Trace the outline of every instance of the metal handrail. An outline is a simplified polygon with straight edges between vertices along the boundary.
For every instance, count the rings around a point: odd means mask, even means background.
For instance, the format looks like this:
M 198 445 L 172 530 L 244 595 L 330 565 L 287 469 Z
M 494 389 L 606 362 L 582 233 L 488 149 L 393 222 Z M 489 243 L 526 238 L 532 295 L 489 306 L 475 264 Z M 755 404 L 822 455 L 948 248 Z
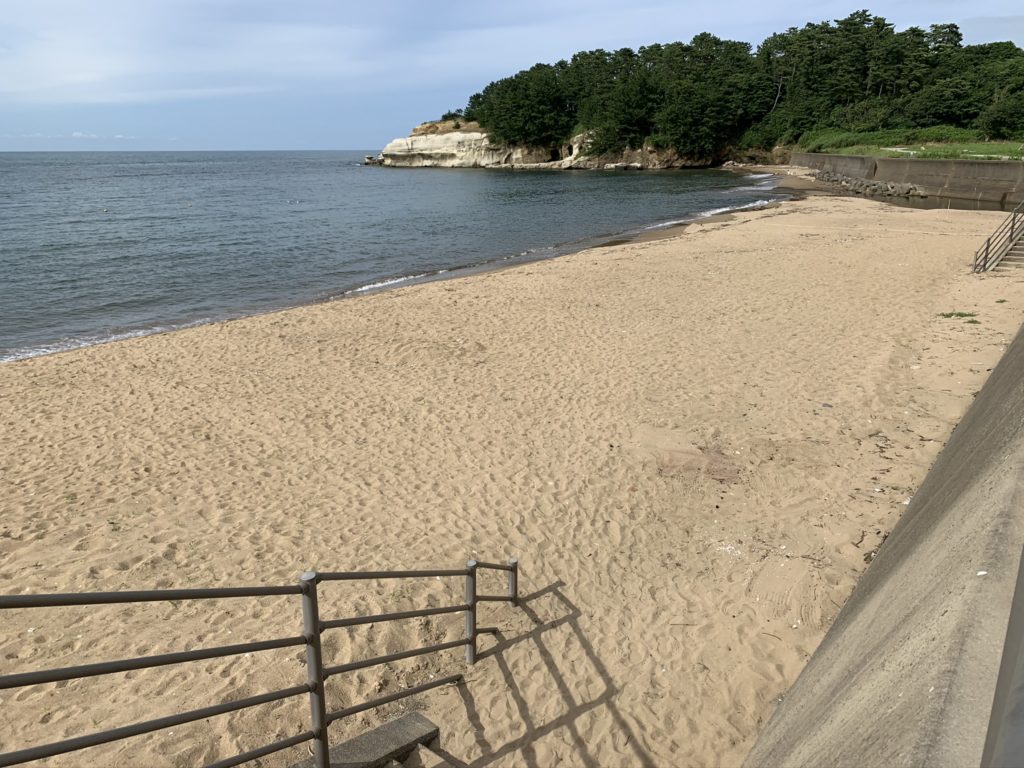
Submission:
M 300 586 L 266 586 L 260 587 L 193 589 L 177 589 L 138 591 L 78 593 L 70 593 L 47 595 L 10 595 L 0 596 L 0 609 L 19 608 L 58 607 L 181 600 L 190 599 L 212 599 L 301 594 L 302 590 Z
M 469 605 L 455 605 L 450 606 L 389 613 L 343 619 L 324 621 L 320 624 L 321 630 L 341 628 L 376 623 L 378 622 L 421 617 L 468 611 Z
M 206 768 L 231 768 L 260 758 L 314 739 L 316 735 L 311 731 L 306 731 L 295 736 L 277 741 L 269 745 L 248 751 L 232 757 L 207 765 Z
M 309 685 L 301 685 L 174 715 L 168 716 L 49 744 L 8 753 L 0 754 L 0 766 L 9 766 L 50 757 L 144 734 L 284 699 L 307 693 L 309 689 Z
M 98 663 L 34 672 L 0 676 L 0 689 L 4 689 L 84 678 L 114 673 L 132 671 L 188 662 L 307 644 L 304 636 L 290 638 L 263 641 L 182 652 L 171 653 L 125 660 Z
M 1007 218 L 975 253 L 972 271 L 977 273 L 988 271 L 996 266 L 1024 233 L 1024 201 L 1010 213 Z
M 329 581 L 356 580 L 369 580 L 417 578 L 461 576 L 467 575 L 467 569 L 449 569 L 445 570 L 415 570 L 393 571 L 343 572 L 317 572 L 318 582 Z
M 467 638 L 457 640 L 409 650 L 323 668 L 323 675 L 324 679 L 343 673 L 358 670 L 428 654 L 466 645 L 472 641 Z
M 303 635 L 291 637 L 0 676 L 0 689 L 63 681 L 302 645 L 306 647 L 307 679 L 305 684 L 53 743 L 0 754 L 0 768 L 62 754 L 304 694 L 309 696 L 311 729 L 305 732 L 210 764 L 207 768 L 230 768 L 311 740 L 315 768 L 329 768 L 328 725 L 341 719 L 440 686 L 462 681 L 463 674 L 452 675 L 330 713 L 326 711 L 324 680 L 334 675 L 453 648 L 466 646 L 466 663 L 475 664 L 478 635 L 496 630 L 476 627 L 477 602 L 502 600 L 518 605 L 518 559 L 512 558 L 507 565 L 469 561 L 465 569 L 303 573 L 297 585 L 55 594 L 51 595 L 0 595 L 0 610 L 51 607 L 80 606 L 194 599 L 218 599 L 300 594 L 303 608 Z M 326 581 L 372 580 L 451 576 L 466 578 L 466 598 L 463 604 L 321 621 L 318 607 L 317 584 Z M 466 613 L 466 630 L 463 639 L 332 666 L 323 665 L 321 635 L 324 630 L 458 612 Z M 477 595 L 476 572 L 480 567 L 508 572 L 508 595 Z
M 330 724 L 346 717 L 380 706 L 435 688 L 463 681 L 463 675 L 457 674 L 425 683 L 396 693 L 387 695 L 376 699 L 336 711 L 328 715 L 327 722 Z

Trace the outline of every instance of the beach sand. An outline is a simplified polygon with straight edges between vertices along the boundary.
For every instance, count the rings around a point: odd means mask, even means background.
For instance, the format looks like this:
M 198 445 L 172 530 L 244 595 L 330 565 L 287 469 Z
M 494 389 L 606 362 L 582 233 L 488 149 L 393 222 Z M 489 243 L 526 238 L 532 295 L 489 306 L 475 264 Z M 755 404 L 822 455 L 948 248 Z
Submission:
M 444 750 L 470 765 L 738 766 L 776 702 L 798 674 L 1022 320 L 1024 275 L 969 275 L 970 256 L 1004 213 L 901 209 L 864 199 L 813 197 L 690 226 L 668 239 L 592 249 L 556 260 L 0 365 L 0 591 L 5 594 L 295 583 L 300 571 L 443 567 L 520 557 L 522 606 L 481 604 L 479 625 L 499 627 L 461 687 L 440 689 L 331 727 L 334 742 L 414 707 L 441 724 Z M 302 631 L 298 599 L 274 598 L 8 611 L 0 638 L 3 673 L 296 635 Z M 0 692 L 0 745 L 7 751 L 303 683 L 303 649 L 289 649 Z M 51 765 L 192 766 L 308 729 L 302 697 L 51 760 Z M 321 585 L 324 618 L 462 602 L 458 579 Z M 459 614 L 325 633 L 324 654 L 329 665 L 461 636 Z M 332 709 L 465 669 L 460 649 L 334 678 L 327 685 Z M 262 761 L 283 766 L 305 755 L 304 747 Z M 500 591 L 502 574 L 483 574 L 482 590 Z M 937 315 L 954 310 L 976 313 L 977 324 Z

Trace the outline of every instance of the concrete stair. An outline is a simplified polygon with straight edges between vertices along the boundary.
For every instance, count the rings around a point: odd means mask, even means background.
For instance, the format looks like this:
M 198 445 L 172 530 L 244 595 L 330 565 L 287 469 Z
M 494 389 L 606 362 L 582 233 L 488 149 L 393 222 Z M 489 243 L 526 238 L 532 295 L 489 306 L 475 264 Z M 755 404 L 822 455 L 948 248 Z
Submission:
M 419 713 L 412 712 L 331 748 L 329 756 L 331 768 L 465 768 L 462 764 L 452 758 L 440 748 L 439 727 Z M 313 768 L 312 760 L 307 760 L 291 768 Z
M 1024 265 L 1024 240 L 1018 240 L 1017 242 L 1000 261 L 992 271 L 1001 272 L 1015 271 Z

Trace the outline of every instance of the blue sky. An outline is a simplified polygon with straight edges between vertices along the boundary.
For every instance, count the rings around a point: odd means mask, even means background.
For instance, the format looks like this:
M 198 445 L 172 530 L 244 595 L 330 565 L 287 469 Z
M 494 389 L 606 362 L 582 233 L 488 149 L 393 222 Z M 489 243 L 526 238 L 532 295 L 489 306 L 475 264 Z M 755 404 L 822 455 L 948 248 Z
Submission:
M 687 41 L 700 31 L 757 44 L 769 34 L 809 22 L 843 17 L 867 3 L 745 0 L 718 3 L 659 0 L 519 0 L 515 3 L 459 0 L 350 2 L 329 0 L 0 0 L 0 150 L 307 149 L 377 149 L 422 121 L 465 104 L 467 97 L 491 81 L 541 61 L 552 62 L 583 49 L 635 47 L 655 42 Z M 968 44 L 1008 39 L 1024 47 L 1024 10 L 1019 0 L 883 0 L 867 7 L 901 28 L 949 22 L 959 23 Z

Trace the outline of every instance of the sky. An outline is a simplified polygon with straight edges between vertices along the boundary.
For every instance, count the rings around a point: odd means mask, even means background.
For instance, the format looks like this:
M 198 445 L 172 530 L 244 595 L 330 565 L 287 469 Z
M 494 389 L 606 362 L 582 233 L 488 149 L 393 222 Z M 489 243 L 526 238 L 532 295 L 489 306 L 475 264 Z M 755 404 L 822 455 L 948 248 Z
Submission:
M 356 149 L 374 151 L 424 121 L 461 106 L 488 83 L 540 62 L 555 62 L 581 50 L 621 48 L 689 40 L 700 31 L 756 45 L 772 33 L 813 22 L 843 18 L 867 3 L 794 0 L 733 0 L 723 3 L 671 0 L 519 0 L 513 3 L 482 0 L 378 0 L 369 3 L 346 0 L 0 0 L 0 151 Z M 951 22 L 959 25 L 967 44 L 1009 40 L 1024 48 L 1024 5 L 1018 0 L 878 0 L 867 9 L 901 28 Z

